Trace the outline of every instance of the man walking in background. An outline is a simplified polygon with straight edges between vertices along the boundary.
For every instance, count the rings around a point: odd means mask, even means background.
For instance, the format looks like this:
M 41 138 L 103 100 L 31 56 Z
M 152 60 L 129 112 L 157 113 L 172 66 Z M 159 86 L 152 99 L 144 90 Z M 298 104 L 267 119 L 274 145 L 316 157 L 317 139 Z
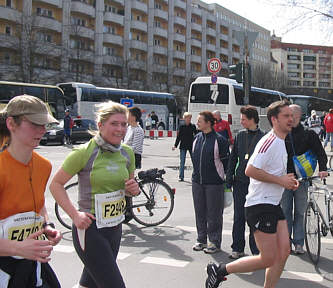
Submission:
M 71 131 L 74 125 L 74 122 L 70 115 L 69 110 L 70 109 L 66 109 L 65 111 L 64 124 L 64 143 L 68 145 L 72 144 L 71 143 L 71 138 L 70 140 L 71 135 Z
M 244 206 L 248 192 L 248 188 L 250 180 L 245 174 L 245 169 L 257 143 L 262 138 L 265 133 L 258 128 L 259 116 L 255 107 L 248 105 L 240 109 L 241 117 L 241 125 L 245 128 L 236 135 L 229 161 L 226 179 L 227 188 L 233 187 L 234 209 L 234 219 L 232 233 L 232 252 L 228 258 L 237 259 L 244 256 L 245 240 L 245 210 Z M 249 238 L 249 244 L 251 252 L 254 256 L 260 253 L 256 245 L 253 233 L 250 233 Z
M 299 156 L 310 150 L 315 154 L 319 164 L 319 176 L 322 178 L 327 176 L 326 168 L 327 162 L 327 157 L 319 138 L 319 137 L 313 130 L 305 129 L 300 122 L 302 114 L 302 110 L 300 106 L 294 104 L 289 106 L 293 113 L 293 126 L 292 130 L 288 135 L 285 140 L 288 157 L 287 172 L 295 174 L 297 177 L 293 161 L 293 156 Z M 291 244 L 294 245 L 296 254 L 304 254 L 303 246 L 304 244 L 304 215 L 306 210 L 308 191 L 308 182 L 301 182 L 297 190 L 286 189 L 283 194 L 281 201 L 281 206 L 287 221 Z
M 333 109 L 329 109 L 329 113 L 325 116 L 324 122 L 326 130 L 326 135 L 324 144 L 324 148 L 326 147 L 329 141 L 331 141 L 331 147 L 330 151 L 333 152 Z
M 192 160 L 192 147 L 194 135 L 196 134 L 196 129 L 195 125 L 191 123 L 192 116 L 189 112 L 185 112 L 183 116 L 185 123 L 185 124 L 180 126 L 174 146 L 173 145 L 172 150 L 176 149 L 179 143 L 180 143 L 180 158 L 179 177 L 179 181 L 184 181 L 184 171 L 186 156 L 186 152 L 188 151 Z
M 221 117 L 220 111 L 217 110 L 213 112 L 213 114 L 215 119 L 214 130 L 221 135 L 227 139 L 230 145 L 234 144 L 233 143 L 233 140 L 232 135 L 228 121 L 223 120 Z

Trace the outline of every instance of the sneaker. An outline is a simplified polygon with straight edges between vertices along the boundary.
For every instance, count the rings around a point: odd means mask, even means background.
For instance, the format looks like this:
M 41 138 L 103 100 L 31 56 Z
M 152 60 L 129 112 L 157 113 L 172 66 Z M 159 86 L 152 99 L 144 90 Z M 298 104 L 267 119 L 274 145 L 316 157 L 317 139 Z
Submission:
M 223 282 L 227 278 L 221 279 L 220 280 L 217 274 L 218 269 L 218 265 L 217 265 L 213 263 L 209 263 L 207 266 L 206 270 L 208 275 L 205 284 L 205 288 L 217 288 L 221 282 Z
M 194 251 L 200 251 L 204 250 L 207 246 L 207 244 L 198 242 L 196 244 L 195 242 L 195 246 L 194 244 L 192 248 Z
M 216 247 L 216 245 L 212 243 L 209 243 L 207 247 L 208 248 L 205 248 L 203 249 L 206 254 L 212 254 L 216 253 L 220 251 L 220 249 Z
M 232 252 L 229 256 L 230 259 L 238 259 L 245 256 L 245 253 L 243 252 L 232 251 Z
M 177 181 L 182 182 L 185 180 L 183 178 L 178 178 L 180 179 Z
M 295 246 L 295 254 L 304 254 L 305 252 L 303 248 L 304 247 L 298 244 L 296 245 Z

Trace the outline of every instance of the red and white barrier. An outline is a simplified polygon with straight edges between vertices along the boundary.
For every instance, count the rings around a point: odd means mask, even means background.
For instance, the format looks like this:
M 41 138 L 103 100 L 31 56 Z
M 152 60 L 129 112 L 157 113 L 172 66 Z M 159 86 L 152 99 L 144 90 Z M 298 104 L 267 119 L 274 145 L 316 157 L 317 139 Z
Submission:
M 177 135 L 177 131 L 165 130 L 145 130 L 145 136 L 148 137 L 154 138 L 163 137 L 176 137 Z

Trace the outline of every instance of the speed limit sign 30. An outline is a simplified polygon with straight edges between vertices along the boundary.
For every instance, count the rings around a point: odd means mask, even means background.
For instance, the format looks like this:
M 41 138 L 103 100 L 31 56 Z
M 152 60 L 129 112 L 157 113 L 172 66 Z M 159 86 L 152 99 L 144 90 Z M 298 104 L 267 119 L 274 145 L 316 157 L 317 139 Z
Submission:
M 207 64 L 208 71 L 211 73 L 218 73 L 221 69 L 222 68 L 221 61 L 217 58 L 213 58 L 209 59 L 209 60 Z

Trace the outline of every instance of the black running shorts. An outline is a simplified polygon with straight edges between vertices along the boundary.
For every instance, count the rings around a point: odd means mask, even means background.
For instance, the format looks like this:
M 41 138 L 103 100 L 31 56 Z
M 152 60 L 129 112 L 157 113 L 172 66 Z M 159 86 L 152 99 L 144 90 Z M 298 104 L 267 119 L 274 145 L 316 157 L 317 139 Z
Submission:
M 277 225 L 278 221 L 286 219 L 280 205 L 264 204 L 252 205 L 254 206 L 245 207 L 245 214 L 247 223 L 253 233 L 257 230 L 262 232 L 272 234 L 276 233 L 277 229 Z

